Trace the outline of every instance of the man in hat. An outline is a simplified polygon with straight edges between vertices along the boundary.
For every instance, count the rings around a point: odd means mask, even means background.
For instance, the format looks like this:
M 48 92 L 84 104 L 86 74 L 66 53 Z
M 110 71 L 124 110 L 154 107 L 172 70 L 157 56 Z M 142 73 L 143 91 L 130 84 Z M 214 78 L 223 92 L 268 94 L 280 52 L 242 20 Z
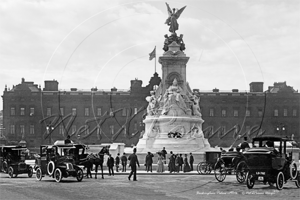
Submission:
M 136 148 L 133 149 L 133 154 L 130 155 L 128 159 L 130 162 L 129 166 L 131 167 L 131 171 L 128 177 L 128 180 L 130 180 L 132 175 L 133 175 L 133 181 L 137 181 L 136 173 L 137 169 L 137 166 L 140 167 L 138 159 L 136 153 Z

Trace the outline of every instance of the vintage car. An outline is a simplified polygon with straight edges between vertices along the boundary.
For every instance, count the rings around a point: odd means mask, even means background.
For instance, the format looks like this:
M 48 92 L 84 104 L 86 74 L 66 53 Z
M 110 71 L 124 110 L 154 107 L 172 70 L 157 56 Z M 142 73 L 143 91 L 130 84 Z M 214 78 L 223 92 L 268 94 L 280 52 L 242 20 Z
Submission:
M 36 179 L 41 180 L 43 176 L 47 175 L 53 178 L 55 178 L 56 182 L 61 182 L 62 178 L 66 178 L 70 176 L 77 178 L 77 181 L 82 181 L 83 177 L 83 170 L 78 166 L 80 158 L 80 154 L 84 156 L 84 145 L 78 145 L 70 143 L 71 144 L 65 144 L 64 141 L 58 141 L 51 145 L 42 145 L 40 148 L 40 152 L 39 157 L 36 158 L 35 168 L 36 172 Z M 81 154 L 80 153 L 81 150 Z
M 244 153 L 246 160 L 248 171 L 246 182 L 249 189 L 253 188 L 256 181 L 267 183 L 270 185 L 276 184 L 276 188 L 280 191 L 283 187 L 283 184 L 289 180 L 294 181 L 297 187 L 299 188 L 299 175 L 298 171 L 299 150 L 292 145 L 292 141 L 286 138 L 283 138 L 271 136 L 265 136 L 263 137 L 258 137 L 254 138 L 252 144 L 254 146 Z M 297 157 L 292 154 L 298 153 Z
M 4 146 L 0 148 L 0 170 L 3 172 L 8 173 L 9 177 L 13 178 L 18 176 L 18 174 L 24 174 L 24 173 L 28 174 L 28 177 L 32 177 L 33 173 L 33 170 L 31 166 L 25 163 L 25 155 L 29 152 L 27 148 L 26 147 L 18 146 Z

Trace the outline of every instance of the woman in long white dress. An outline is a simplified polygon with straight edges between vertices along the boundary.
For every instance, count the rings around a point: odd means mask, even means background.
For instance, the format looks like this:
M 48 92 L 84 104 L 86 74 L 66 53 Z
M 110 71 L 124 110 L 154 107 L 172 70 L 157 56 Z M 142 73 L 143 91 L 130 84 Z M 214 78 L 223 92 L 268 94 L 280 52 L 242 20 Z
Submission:
M 158 165 L 157 172 L 161 172 L 160 173 L 164 172 L 164 168 L 163 159 L 164 159 L 161 154 L 162 153 L 158 153 L 158 164 L 157 162 Z

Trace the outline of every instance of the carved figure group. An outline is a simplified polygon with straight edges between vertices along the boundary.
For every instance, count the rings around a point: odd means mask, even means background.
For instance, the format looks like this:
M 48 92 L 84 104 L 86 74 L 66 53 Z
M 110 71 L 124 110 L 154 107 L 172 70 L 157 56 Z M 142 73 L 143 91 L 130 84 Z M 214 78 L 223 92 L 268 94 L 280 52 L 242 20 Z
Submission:
M 164 45 L 163 49 L 165 52 L 169 50 L 169 47 L 168 47 L 174 40 L 179 46 L 180 44 L 180 49 L 181 51 L 185 50 L 185 45 L 183 41 L 183 34 L 180 34 L 179 38 L 176 33 L 174 33 L 172 34 L 170 35 L 172 36 L 168 36 L 166 33 L 164 36 L 165 38 Z

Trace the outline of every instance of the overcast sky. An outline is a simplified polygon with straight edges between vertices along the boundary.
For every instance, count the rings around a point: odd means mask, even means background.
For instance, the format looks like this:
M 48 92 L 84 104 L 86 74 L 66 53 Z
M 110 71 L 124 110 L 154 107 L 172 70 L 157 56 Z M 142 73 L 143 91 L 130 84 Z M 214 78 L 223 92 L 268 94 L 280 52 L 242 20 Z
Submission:
M 168 16 L 165 1 L 157 0 L 150 1 L 144 0 L 49 0 L 0 0 L 0 65 L 1 69 L 0 88 L 4 91 L 5 85 L 9 88 L 20 83 L 23 76 L 26 81 L 32 81 L 44 88 L 44 80 L 58 80 L 60 89 L 75 88 L 89 90 L 93 87 L 100 89 L 109 89 L 113 87 L 120 89 L 130 89 L 130 80 L 137 78 L 143 81 L 143 86 L 147 85 L 154 72 L 154 59 L 149 62 L 149 53 L 157 46 L 157 57 L 163 54 L 164 35 L 169 34 L 168 26 L 164 23 Z M 186 47 L 185 54 L 191 58 L 187 65 L 187 79 L 192 89 L 209 90 L 216 88 L 223 90 L 239 89 L 241 91 L 249 90 L 249 83 L 257 81 L 264 82 L 264 91 L 275 82 L 281 82 L 285 81 L 296 90 L 300 90 L 300 11 L 300 0 L 294 0 L 285 1 L 279 0 L 178 0 L 168 2 L 171 8 L 179 8 L 187 6 L 178 20 L 179 26 L 178 34 L 183 34 Z M 157 62 L 157 73 L 161 76 L 161 65 Z

